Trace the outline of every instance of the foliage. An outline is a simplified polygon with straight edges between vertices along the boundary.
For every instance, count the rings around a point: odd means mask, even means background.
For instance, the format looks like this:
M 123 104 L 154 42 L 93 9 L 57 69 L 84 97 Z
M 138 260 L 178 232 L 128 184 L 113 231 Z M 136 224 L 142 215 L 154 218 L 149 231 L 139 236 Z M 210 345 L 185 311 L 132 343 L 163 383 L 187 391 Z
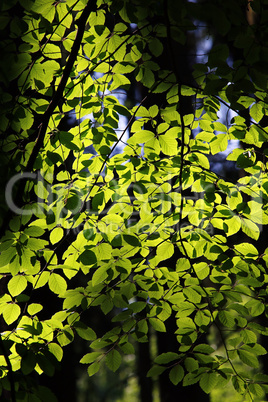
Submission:
M 1 5 L 1 136 L 2 187 L 6 186 L 6 195 L 1 195 L 2 238 L 1 242 L 0 272 L 7 286 L 1 288 L 0 310 L 5 323 L 1 335 L 1 392 L 10 391 L 12 400 L 26 400 L 26 395 L 35 395 L 35 401 L 53 400 L 49 391 L 34 381 L 34 372 L 51 376 L 63 357 L 64 347 L 78 337 L 90 343 L 90 351 L 80 360 L 92 377 L 105 363 L 112 372 L 118 370 L 124 355 L 134 353 L 133 342 L 146 342 L 149 326 L 155 331 L 166 332 L 165 322 L 172 316 L 176 317 L 178 350 L 158 355 L 147 376 L 157 376 L 168 370 L 172 384 L 190 385 L 198 382 L 205 393 L 229 383 L 248 400 L 263 398 L 267 391 L 267 375 L 258 373 L 252 377 L 246 367 L 259 368 L 258 357 L 267 353 L 260 343 L 260 335 L 268 336 L 268 329 L 258 320 L 266 309 L 268 249 L 259 249 L 257 241 L 268 220 L 267 131 L 263 123 L 267 114 L 267 22 L 266 1 L 217 1 L 197 2 L 145 1 L 76 0 L 61 1 L 5 0 Z M 212 48 L 206 63 L 194 65 L 192 82 L 184 82 L 176 55 L 176 49 L 185 45 L 197 29 L 201 20 L 221 38 L 221 42 Z M 210 156 L 226 152 L 229 140 L 240 140 L 245 145 L 228 152 L 227 160 L 234 161 L 244 174 L 237 180 L 226 180 L 211 169 Z M 112 327 L 108 332 L 99 334 L 83 319 L 88 309 L 99 309 L 104 316 L 112 313 Z M 118 92 L 129 89 L 134 80 L 143 88 L 144 98 L 134 107 L 127 108 L 118 98 Z M 60 305 L 45 319 L 42 315 L 45 305 L 37 298 L 42 288 L 56 297 Z M 199 342 L 215 327 L 225 349 L 222 353 L 208 341 Z M 65 116 L 74 112 L 79 123 L 68 131 L 64 130 Z M 247 7 L 257 13 L 260 23 L 251 25 L 247 21 Z M 234 113 L 231 122 L 224 125 L 221 118 L 225 106 Z M 170 58 L 165 69 L 158 61 L 164 55 Z M 127 124 L 121 132 L 120 116 L 127 117 Z M 192 103 L 192 112 L 185 113 L 184 102 Z M 232 63 L 232 48 L 237 50 L 239 57 Z M 160 95 L 166 100 L 160 104 L 156 101 Z M 84 278 L 77 288 L 77 276 Z M 148 98 L 153 106 L 145 107 Z M 14 15 L 14 7 L 22 14 Z

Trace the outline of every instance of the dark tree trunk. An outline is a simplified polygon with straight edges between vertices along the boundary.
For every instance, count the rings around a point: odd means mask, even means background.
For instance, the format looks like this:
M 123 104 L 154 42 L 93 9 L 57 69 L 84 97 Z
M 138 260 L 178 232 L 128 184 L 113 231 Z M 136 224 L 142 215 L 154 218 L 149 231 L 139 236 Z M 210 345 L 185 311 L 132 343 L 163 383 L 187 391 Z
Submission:
M 185 387 L 180 383 L 176 386 L 172 384 L 169 378 L 169 370 L 167 370 L 159 376 L 159 384 L 160 402 L 173 402 L 177 401 L 188 402 L 198 399 L 198 402 L 209 402 L 210 400 L 209 395 L 202 391 L 198 383 Z M 177 328 L 175 320 L 175 317 L 172 317 L 165 322 L 167 333 L 157 333 L 157 340 L 158 354 L 164 353 L 170 351 L 178 353 L 179 345 L 176 338 L 175 332 Z
M 146 376 L 151 366 L 150 347 L 150 336 L 149 338 L 149 342 L 143 343 L 138 343 L 137 348 L 137 364 L 136 362 L 138 380 L 140 389 L 140 402 L 153 402 L 153 382 L 151 378 Z

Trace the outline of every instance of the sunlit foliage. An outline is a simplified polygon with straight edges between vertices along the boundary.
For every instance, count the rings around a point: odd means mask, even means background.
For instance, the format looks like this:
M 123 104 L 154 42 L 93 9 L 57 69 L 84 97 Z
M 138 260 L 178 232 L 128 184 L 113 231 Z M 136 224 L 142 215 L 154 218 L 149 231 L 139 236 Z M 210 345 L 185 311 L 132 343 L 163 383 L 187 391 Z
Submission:
M 64 352 L 64 347 L 80 336 L 91 347 L 80 361 L 91 377 L 105 364 L 114 372 L 120 367 L 122 356 L 134 353 L 133 342 L 147 342 L 148 325 L 155 331 L 166 332 L 165 321 L 172 316 L 176 319 L 177 352 L 172 351 L 157 356 L 148 374 L 155 377 L 168 370 L 172 384 L 190 385 L 198 382 L 205 393 L 229 383 L 249 401 L 266 395 L 268 376 L 260 373 L 253 376 L 244 367 L 260 368 L 258 357 L 267 353 L 259 341 L 261 335 L 268 335 L 268 330 L 258 319 L 266 311 L 268 250 L 258 248 L 257 240 L 268 221 L 267 130 L 264 123 L 268 108 L 267 95 L 267 20 L 266 1 L 216 1 L 200 2 L 150 1 L 70 0 L 56 2 L 52 0 L 11 0 L 1 2 L 1 58 L 0 62 L 1 82 L 1 185 L 7 190 L 1 194 L 1 219 L 0 272 L 6 285 L 1 288 L 0 309 L 5 323 L 1 335 L 1 390 L 10 390 L 11 400 L 26 400 L 26 395 L 34 394 L 38 400 L 45 401 L 51 398 L 49 391 L 35 383 L 33 373 L 52 375 Z M 184 81 L 176 54 L 178 47 L 187 45 L 188 37 L 202 24 L 223 39 L 210 50 L 207 62 L 194 65 L 191 82 Z M 211 169 L 210 157 L 222 153 L 243 173 L 237 178 L 226 180 Z M 112 329 L 100 335 L 83 320 L 85 312 L 99 307 L 104 316 L 112 312 Z M 129 108 L 119 101 L 118 92 L 128 90 L 134 81 L 141 86 L 144 97 Z M 60 306 L 45 319 L 41 318 L 45 305 L 37 297 L 41 288 L 57 297 Z M 214 344 L 199 342 L 214 327 L 224 347 L 218 351 Z M 77 125 L 65 130 L 66 116 L 71 113 L 77 118 Z M 238 140 L 245 144 L 226 152 L 229 140 Z M 232 111 L 232 120 L 222 122 L 222 109 Z M 164 55 L 170 59 L 165 69 L 157 62 Z M 249 13 L 257 15 L 258 25 L 249 21 Z M 184 102 L 191 102 L 192 111 L 185 112 Z M 233 48 L 241 55 L 233 62 Z M 164 103 L 153 102 L 160 93 Z M 78 275 L 83 278 L 78 288 L 75 280 Z M 120 123 L 122 115 L 128 120 L 125 126 Z M 148 98 L 152 106 L 146 107 Z

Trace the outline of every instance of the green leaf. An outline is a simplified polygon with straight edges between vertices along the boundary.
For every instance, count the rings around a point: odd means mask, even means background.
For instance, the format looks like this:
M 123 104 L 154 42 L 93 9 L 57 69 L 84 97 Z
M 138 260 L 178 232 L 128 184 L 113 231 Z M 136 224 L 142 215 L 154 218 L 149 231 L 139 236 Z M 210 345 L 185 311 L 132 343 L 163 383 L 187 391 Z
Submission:
M 235 325 L 235 323 L 234 316 L 230 315 L 232 314 L 227 311 L 223 310 L 221 310 L 218 315 L 219 319 L 223 325 L 229 328 L 233 328 Z
M 221 152 L 225 151 L 228 145 L 228 138 L 227 134 L 218 134 L 218 135 L 214 137 L 212 141 L 210 142 L 210 146 L 212 155 L 214 155 L 220 152 Z
M 71 150 L 75 150 L 79 151 L 79 149 L 77 145 L 73 142 L 74 137 L 71 133 L 63 131 L 62 130 L 59 134 L 59 139 L 61 144 L 65 146 L 67 148 Z
M 125 234 L 124 233 L 123 238 L 126 242 L 134 247 L 140 247 L 141 245 L 141 244 L 138 238 L 132 235 L 129 235 Z
M 127 117 L 131 117 L 131 113 L 130 112 L 125 106 L 117 104 L 116 103 L 113 107 L 114 110 L 120 114 Z
M 129 342 L 127 342 L 119 344 L 120 349 L 122 350 L 124 354 L 128 355 L 135 354 L 135 349 L 133 345 Z
M 193 265 L 195 271 L 198 278 L 201 280 L 205 279 L 209 275 L 210 271 L 210 269 L 207 263 L 203 262 L 199 263 L 197 263 Z
M 178 145 L 176 139 L 175 137 L 174 139 L 174 135 L 166 133 L 167 134 L 161 135 L 159 137 L 159 142 L 162 152 L 166 155 L 170 156 L 177 155 L 178 153 Z
M 218 380 L 218 376 L 216 372 L 209 372 L 202 375 L 200 380 L 199 383 L 202 390 L 208 394 L 216 387 Z
M 39 237 L 43 235 L 45 231 L 44 229 L 38 226 L 32 225 L 31 226 L 25 229 L 24 232 L 27 235 L 31 237 Z
M 160 40 L 157 37 L 155 38 L 149 42 L 149 48 L 153 55 L 157 57 L 161 55 L 163 51 L 163 46 Z
M 65 326 L 58 334 L 57 339 L 59 343 L 61 346 L 65 346 L 72 342 L 74 338 L 74 334 L 72 330 L 72 329 L 67 326 Z
M 27 311 L 29 314 L 29 315 L 33 316 L 43 309 L 43 306 L 41 304 L 37 303 L 33 303 L 28 306 Z
M 62 238 L 64 234 L 64 232 L 63 228 L 59 227 L 55 227 L 57 228 L 54 228 L 50 234 L 50 241 L 52 245 L 53 243 L 53 245 L 59 242 Z
M 185 367 L 188 372 L 192 372 L 198 369 L 199 368 L 199 364 L 198 363 L 194 358 L 188 357 L 187 357 L 184 362 Z
M 249 344 L 255 344 L 257 342 L 257 338 L 256 334 L 252 331 L 248 329 L 243 329 L 240 333 L 244 343 Z
M 51 354 L 55 356 L 55 358 L 59 361 L 61 361 L 63 357 L 63 349 L 56 343 L 52 342 L 48 344 L 48 349 Z
M 101 283 L 106 279 L 108 275 L 107 271 L 108 267 L 105 265 L 103 265 L 95 271 L 92 277 L 92 285 L 95 286 Z
M 260 233 L 260 231 L 258 227 L 255 223 L 248 219 L 243 218 L 241 221 L 241 228 L 244 233 L 248 236 L 254 239 L 254 240 L 258 240 Z
M 176 365 L 170 370 L 169 374 L 169 378 L 171 382 L 175 385 L 177 385 L 183 379 L 184 375 L 184 370 L 182 366 L 178 365 Z
M 121 363 L 122 359 L 122 358 L 119 352 L 115 349 L 113 349 L 106 355 L 106 359 L 105 362 L 108 368 L 114 372 L 118 369 Z
M 19 316 L 21 311 L 20 307 L 17 304 L 13 303 L 9 303 L 5 308 L 3 312 L 3 317 L 6 323 L 9 325 L 16 321 Z
M 239 217 L 235 215 L 232 218 L 224 220 L 224 224 L 227 225 L 227 235 L 230 236 L 236 233 L 240 230 L 241 226 L 241 221 Z
M 248 243 L 244 242 L 246 243 L 240 243 L 242 244 L 235 245 L 235 248 L 238 252 L 240 256 L 241 253 L 244 257 L 245 256 L 256 259 L 257 258 L 259 254 L 258 251 L 252 244 Z
M 24 291 L 27 286 L 27 279 L 22 275 L 17 275 L 13 277 L 12 277 L 8 283 L 8 289 L 10 293 L 12 296 L 16 296 L 20 294 Z
M 238 350 L 238 355 L 240 358 L 242 362 L 251 367 L 257 368 L 259 367 L 259 363 L 257 358 L 254 354 L 249 352 L 249 351 L 241 349 Z
M 249 388 L 250 392 L 251 392 L 255 395 L 260 398 L 263 398 L 265 394 L 265 390 L 266 386 L 265 388 L 260 385 L 261 384 L 252 383 L 250 385 L 249 383 Z
M 74 215 L 75 214 L 79 212 L 81 207 L 81 200 L 80 196 L 75 194 L 68 198 L 66 203 L 65 206 L 66 209 L 71 211 Z
M 34 281 L 33 286 L 36 289 L 42 287 L 48 282 L 50 275 L 50 273 L 46 271 L 43 271 L 40 275 L 36 276 Z
M 166 328 L 164 323 L 160 320 L 157 318 L 149 318 L 149 322 L 156 331 L 161 332 L 166 332 Z
M 94 265 L 97 261 L 97 259 L 95 253 L 91 250 L 86 250 L 79 256 L 78 261 L 80 262 L 84 265 Z
M 154 138 L 155 136 L 153 132 L 146 130 L 140 130 L 142 131 L 137 131 L 128 141 L 129 144 L 136 143 L 141 144 L 146 142 Z
M 25 355 L 22 357 L 21 364 L 21 369 L 24 375 L 29 375 L 34 369 L 36 365 L 36 358 L 35 354 L 31 351 L 27 351 Z
M 103 355 L 102 354 L 101 352 L 90 352 L 92 353 L 88 353 L 81 358 L 80 363 L 85 364 L 89 364 L 95 362 L 99 356 Z
M 0 263 L 0 267 L 2 267 L 10 263 L 10 262 L 15 255 L 17 255 L 17 251 L 15 247 L 10 247 L 9 249 L 5 250 L 2 252 L 1 253 Z
M 89 0 L 3 0 L 1 6 L 0 104 L 1 176 L 0 218 L 3 234 L 0 243 L 0 277 L 4 277 L 0 301 L 0 312 L 9 330 L 2 333 L 14 374 L 19 400 L 54 401 L 53 393 L 39 385 L 35 373 L 52 375 L 63 358 L 64 347 L 80 336 L 79 347 L 90 341 L 90 352 L 80 359 L 88 368 L 89 377 L 98 372 L 102 360 L 114 371 L 118 370 L 122 354 L 135 356 L 135 341 L 155 343 L 149 332 L 161 331 L 167 351 L 158 355 L 148 375 L 157 376 L 167 370 L 172 384 L 192 385 L 199 381 L 203 391 L 214 394 L 214 387 L 223 389 L 231 377 L 235 389 L 246 399 L 265 399 L 267 378 L 252 374 L 250 370 L 258 371 L 258 358 L 267 352 L 256 340 L 268 334 L 267 324 L 260 318 L 266 311 L 268 251 L 264 248 L 268 219 L 268 157 L 266 117 L 268 113 L 267 90 L 268 39 L 265 31 L 268 15 L 260 0 L 251 1 L 250 5 L 262 24 L 246 24 L 243 2 L 192 2 L 166 1 L 166 11 L 161 1 Z M 186 62 L 200 39 L 190 33 L 200 25 L 206 26 L 209 40 L 214 31 L 221 45 L 211 47 L 207 60 L 192 66 Z M 222 328 L 233 368 L 207 344 L 197 344 L 208 336 L 214 320 Z M 175 58 L 184 68 L 178 78 L 166 44 L 168 35 L 180 45 L 173 48 Z M 173 319 L 178 349 L 172 349 L 164 333 Z M 106 315 L 104 323 L 110 330 L 97 339 L 98 309 Z M 9 391 L 6 363 L 2 356 L 0 395 L 4 388 Z M 226 126 L 223 122 L 226 106 L 235 113 Z M 228 63 L 234 45 L 243 57 Z M 141 85 L 143 94 L 136 107 L 132 96 Z M 185 42 L 189 35 L 196 41 L 195 46 Z M 132 363 L 124 359 L 124 366 L 131 368 Z M 242 150 L 239 141 L 246 145 Z
M 167 241 L 166 241 L 157 246 L 157 250 L 156 252 L 157 256 L 161 262 L 162 261 L 165 260 L 171 257 L 174 253 L 174 245 L 171 243 Z
M 166 364 L 179 358 L 179 355 L 177 353 L 171 352 L 165 352 L 167 353 L 163 353 L 155 358 L 154 362 L 158 364 Z
M 80 321 L 75 321 L 73 325 L 74 328 L 78 334 L 81 338 L 90 341 L 95 340 L 97 337 L 95 331 L 93 330 L 82 322 Z
M 166 369 L 166 367 L 157 365 L 154 365 L 154 367 L 153 365 L 149 371 L 148 370 L 147 377 L 154 377 L 158 376 L 163 373 Z
M 63 163 L 63 161 L 61 157 L 58 153 L 55 152 L 47 151 L 47 156 L 52 163 L 53 164 L 57 164 L 59 161 L 62 165 Z
M 264 303 L 260 300 L 256 299 L 252 299 L 248 301 L 245 306 L 250 309 L 250 314 L 254 317 L 261 315 L 264 311 L 265 309 Z
M 195 346 L 193 350 L 195 353 L 199 353 L 210 354 L 215 352 L 215 350 L 210 346 L 206 344 L 200 344 L 196 346 Z
M 243 379 L 238 376 L 233 376 L 232 379 L 232 383 L 234 388 L 238 393 L 243 394 L 245 392 L 245 388 L 244 386 L 245 384 Z
M 104 192 L 102 191 L 100 192 L 99 192 L 93 197 L 92 204 L 93 211 L 97 211 L 102 210 L 102 208 L 104 205 L 105 200 L 104 197 Z M 110 152 L 110 148 L 109 150 L 108 154 Z
M 44 48 L 43 52 L 45 56 L 51 59 L 56 59 L 61 58 L 61 56 L 60 47 L 51 43 L 47 43 Z
M 183 289 L 183 293 L 188 300 L 194 303 L 200 303 L 202 298 L 200 294 L 195 290 L 191 287 L 188 287 Z
M 183 386 L 188 386 L 194 384 L 198 382 L 200 378 L 200 375 L 199 374 L 189 373 L 185 375 L 183 379 Z
M 88 374 L 90 377 L 97 373 L 99 371 L 100 367 L 100 363 L 99 362 L 95 362 L 93 363 L 89 366 L 87 370 Z
M 255 103 L 251 106 L 250 111 L 250 115 L 257 123 L 263 118 L 264 114 L 263 106 L 259 103 Z
M 61 295 L 65 292 L 67 288 L 67 284 L 64 278 L 58 274 L 54 273 L 51 273 L 49 277 L 48 284 L 51 291 L 59 295 Z

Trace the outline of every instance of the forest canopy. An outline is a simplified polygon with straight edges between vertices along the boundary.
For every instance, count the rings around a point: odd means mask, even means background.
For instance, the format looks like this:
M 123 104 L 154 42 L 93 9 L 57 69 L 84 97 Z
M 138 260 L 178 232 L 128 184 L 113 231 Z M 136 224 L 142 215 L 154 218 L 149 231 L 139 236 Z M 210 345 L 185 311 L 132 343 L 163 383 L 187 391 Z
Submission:
M 268 0 L 198 0 L 194 1 L 148 0 L 46 0 L 2 0 L 0 7 L 0 158 L 1 170 L 0 218 L 1 230 L 0 257 L 0 393 L 2 400 L 37 402 L 51 400 L 68 400 L 64 393 L 68 389 L 67 371 L 78 365 L 92 378 L 106 368 L 117 373 L 130 357 L 134 360 L 141 402 L 153 401 L 154 386 L 158 384 L 159 401 L 174 401 L 177 394 L 190 399 L 190 392 L 198 386 L 204 399 L 216 388 L 232 387 L 244 401 L 267 401 L 268 384 L 267 346 L 267 274 L 268 254 L 267 241 L 268 207 L 267 142 Z M 55 376 L 60 371 L 65 382 L 53 387 L 43 378 Z M 70 350 L 76 361 L 70 360 Z

